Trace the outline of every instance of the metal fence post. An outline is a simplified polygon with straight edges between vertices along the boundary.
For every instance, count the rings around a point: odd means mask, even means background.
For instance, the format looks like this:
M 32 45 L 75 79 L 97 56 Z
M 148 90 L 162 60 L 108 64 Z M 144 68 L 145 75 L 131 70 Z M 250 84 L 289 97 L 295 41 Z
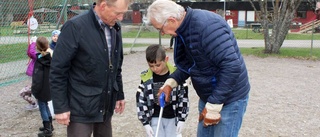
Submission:
M 310 55 L 312 55 L 313 46 L 314 32 L 314 20 L 312 23 L 312 33 L 311 44 Z

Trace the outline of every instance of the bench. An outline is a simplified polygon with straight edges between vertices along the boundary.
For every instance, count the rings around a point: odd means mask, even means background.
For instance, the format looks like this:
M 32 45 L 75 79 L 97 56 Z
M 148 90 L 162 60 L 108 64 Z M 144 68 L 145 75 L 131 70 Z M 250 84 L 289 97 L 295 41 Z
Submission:
M 261 31 L 261 23 L 251 23 L 250 26 L 251 24 L 252 31 L 256 33 L 260 33 Z

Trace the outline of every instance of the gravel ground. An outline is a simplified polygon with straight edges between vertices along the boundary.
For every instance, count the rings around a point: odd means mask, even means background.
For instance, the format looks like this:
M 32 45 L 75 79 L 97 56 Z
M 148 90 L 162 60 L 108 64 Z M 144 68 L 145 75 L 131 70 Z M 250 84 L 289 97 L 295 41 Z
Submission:
M 252 56 L 244 56 L 249 73 L 251 86 L 250 97 L 249 102 L 239 137 L 299 137 L 303 136 L 310 137 L 315 137 L 320 135 L 320 105 L 319 100 L 320 96 L 319 92 L 320 74 L 320 62 L 318 61 L 278 58 L 271 57 L 267 58 L 260 58 Z M 27 103 L 18 96 L 19 90 L 29 82 L 25 80 L 5 87 L 0 87 L 0 103 L 2 104 L 0 108 L 0 137 L 7 137 L 11 136 L 18 137 L 35 137 L 41 124 L 41 118 L 38 110 L 31 111 L 27 111 L 23 109 Z M 144 128 L 137 118 L 135 104 L 135 92 L 140 81 L 139 76 L 140 72 L 147 68 L 144 52 L 138 52 L 134 54 L 125 55 L 123 70 L 124 87 L 126 98 L 126 109 L 123 115 L 116 114 L 113 118 L 113 133 L 114 137 L 144 137 Z M 198 116 L 197 111 L 197 102 L 198 98 L 191 85 L 189 95 L 191 104 L 189 117 L 186 122 L 186 126 L 183 132 L 183 136 L 188 137 L 196 137 L 196 128 Z M 54 121 L 54 137 L 62 137 L 66 136 L 66 127 Z M 168 52 L 168 56 L 172 57 L 172 52 Z

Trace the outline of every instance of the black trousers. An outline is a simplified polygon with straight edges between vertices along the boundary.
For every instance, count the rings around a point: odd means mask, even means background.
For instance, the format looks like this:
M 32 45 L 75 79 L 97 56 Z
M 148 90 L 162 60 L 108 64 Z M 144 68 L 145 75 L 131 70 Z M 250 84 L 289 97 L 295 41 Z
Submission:
M 93 135 L 93 137 L 112 137 L 112 133 L 111 116 L 110 118 L 105 120 L 104 122 L 98 123 L 80 123 L 70 122 L 68 127 L 67 128 L 67 137 L 91 137 L 92 133 Z

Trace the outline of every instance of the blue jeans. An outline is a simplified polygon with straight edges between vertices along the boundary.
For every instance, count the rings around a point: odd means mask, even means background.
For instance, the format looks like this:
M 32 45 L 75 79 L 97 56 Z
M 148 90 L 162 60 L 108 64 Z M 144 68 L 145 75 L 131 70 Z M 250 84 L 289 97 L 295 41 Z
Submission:
M 161 118 L 160 124 L 158 137 L 176 137 L 176 128 L 177 128 L 175 124 L 176 118 Z M 151 121 L 151 125 L 150 125 L 152 128 L 155 136 L 156 132 L 159 118 L 157 117 L 152 117 Z
M 199 121 L 198 126 L 197 137 L 238 137 L 238 135 L 242 122 L 243 117 L 246 110 L 247 105 L 248 101 L 248 94 L 245 98 L 238 100 L 227 105 L 224 105 L 220 113 L 221 115 L 221 119 L 219 123 L 219 124 L 212 126 L 204 127 L 203 125 L 203 121 Z M 199 99 L 198 110 L 200 115 L 205 106 L 205 102 Z
M 49 121 L 49 117 L 51 117 L 51 115 L 50 110 L 48 106 L 48 102 L 43 102 L 38 100 L 39 109 L 41 116 L 42 120 L 45 121 Z

